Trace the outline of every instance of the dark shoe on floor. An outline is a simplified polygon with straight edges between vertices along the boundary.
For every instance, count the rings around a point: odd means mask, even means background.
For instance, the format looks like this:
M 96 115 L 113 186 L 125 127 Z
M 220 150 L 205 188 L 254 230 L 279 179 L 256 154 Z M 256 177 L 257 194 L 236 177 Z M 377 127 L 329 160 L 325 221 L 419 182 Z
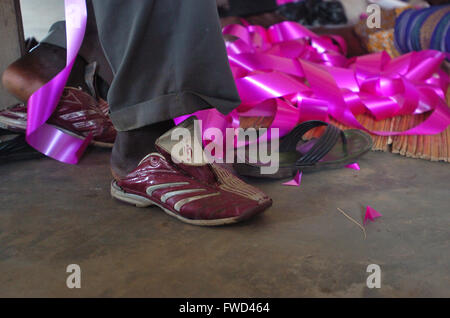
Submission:
M 158 206 L 168 214 L 186 223 L 202 226 L 216 226 L 236 223 L 250 218 L 262 212 L 271 206 L 272 200 L 262 192 L 239 179 L 226 169 L 215 164 L 204 163 L 200 164 L 176 163 L 171 156 L 173 142 L 170 142 L 171 130 L 155 142 L 160 153 L 153 153 L 145 157 L 134 171 L 130 173 L 124 178 L 113 180 L 111 187 L 111 193 L 114 198 L 141 207 Z M 194 122 L 192 118 L 185 121 L 181 125 L 193 131 Z
M 24 135 L 20 134 L 12 134 L 10 131 L 0 130 L 0 164 L 21 160 L 34 159 L 43 157 L 43 155 L 35 150 L 27 144 L 26 140 Z

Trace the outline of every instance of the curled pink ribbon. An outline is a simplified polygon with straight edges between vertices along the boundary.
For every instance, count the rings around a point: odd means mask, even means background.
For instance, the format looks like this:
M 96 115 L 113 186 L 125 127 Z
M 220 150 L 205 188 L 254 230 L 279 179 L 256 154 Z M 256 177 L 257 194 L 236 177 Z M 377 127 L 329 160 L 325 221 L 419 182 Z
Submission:
M 284 22 L 266 29 L 260 26 L 228 25 L 222 33 L 235 36 L 237 40 L 227 43 L 228 56 L 242 104 L 229 115 L 224 116 L 212 109 L 195 113 L 200 119 L 208 121 L 206 127 L 239 127 L 239 116 L 270 116 L 274 118 L 271 127 L 280 129 L 280 136 L 287 134 L 297 123 L 309 120 L 327 120 L 331 117 L 348 126 L 364 130 L 377 135 L 424 135 L 441 133 L 450 123 L 450 111 L 444 100 L 449 81 L 448 76 L 438 68 L 446 56 L 441 52 L 430 50 L 409 53 L 393 60 L 386 52 L 365 55 L 357 58 L 347 59 L 345 41 L 337 36 L 319 36 L 299 24 L 292 22 Z M 358 122 L 356 116 L 363 113 L 368 113 L 378 120 L 400 115 L 419 114 L 431 111 L 430 116 L 420 124 L 406 131 L 398 132 L 370 131 Z
M 65 163 L 72 164 L 76 164 L 89 144 L 92 137 L 90 136 L 83 140 L 62 131 L 53 126 L 46 124 L 48 120 L 57 106 L 74 63 L 82 43 L 86 27 L 87 15 L 86 4 L 84 0 L 65 0 L 66 25 L 67 41 L 67 60 L 66 67 L 55 77 L 49 82 L 34 93 L 28 100 L 28 116 L 26 136 L 27 142 L 34 148 L 48 156 Z

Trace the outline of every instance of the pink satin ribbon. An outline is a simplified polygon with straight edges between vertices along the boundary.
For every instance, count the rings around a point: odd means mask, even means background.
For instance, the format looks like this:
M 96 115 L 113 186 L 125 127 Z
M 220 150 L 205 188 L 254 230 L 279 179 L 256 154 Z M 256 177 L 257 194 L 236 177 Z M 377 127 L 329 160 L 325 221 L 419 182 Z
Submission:
M 204 127 L 239 127 L 239 116 L 270 116 L 274 117 L 271 127 L 280 129 L 280 136 L 285 135 L 300 122 L 311 120 L 327 120 L 331 117 L 348 126 L 364 130 L 377 135 L 418 135 L 437 134 L 445 130 L 450 123 L 450 111 L 444 100 L 449 81 L 448 76 L 438 68 L 446 56 L 442 52 L 430 50 L 409 53 L 392 60 L 386 52 L 366 55 L 351 59 L 346 58 L 346 45 L 342 38 L 335 36 L 319 36 L 299 24 L 292 22 L 284 22 L 266 29 L 260 26 L 228 25 L 222 33 L 235 36 L 238 40 L 227 43 L 228 56 L 242 103 L 236 110 L 225 116 L 213 109 L 194 113 L 208 123 Z M 432 114 L 420 124 L 406 131 L 391 132 L 367 130 L 356 118 L 358 114 L 369 113 L 379 120 L 399 115 L 420 114 L 428 111 Z M 189 116 L 182 116 L 177 123 Z
M 26 136 L 26 140 L 32 147 L 50 157 L 62 162 L 70 164 L 76 164 L 89 144 L 92 137 L 90 136 L 85 139 L 81 139 L 66 133 L 46 123 L 57 106 L 74 63 L 82 43 L 86 27 L 87 15 L 85 0 L 65 0 L 67 43 L 67 60 L 66 67 L 55 77 L 31 96 L 28 101 L 28 116 Z

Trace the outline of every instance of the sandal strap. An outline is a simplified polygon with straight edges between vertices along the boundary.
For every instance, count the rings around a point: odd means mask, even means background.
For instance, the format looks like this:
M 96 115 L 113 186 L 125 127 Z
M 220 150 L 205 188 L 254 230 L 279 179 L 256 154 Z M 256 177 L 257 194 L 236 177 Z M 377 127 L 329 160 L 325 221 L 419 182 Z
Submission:
M 309 121 L 302 123 L 298 125 L 286 136 L 281 140 L 279 150 L 280 148 L 280 152 L 289 152 L 296 151 L 296 147 L 298 142 L 303 139 L 303 136 L 309 131 L 314 128 L 328 125 L 328 123 L 321 121 L 316 120 L 314 121 Z
M 322 121 L 309 121 L 299 125 L 287 136 L 283 139 L 280 145 L 280 151 L 285 152 L 296 151 L 296 147 L 299 140 L 302 140 L 304 135 L 309 131 L 314 128 L 323 126 L 327 126 L 325 133 L 321 136 L 313 147 L 296 162 L 296 166 L 300 167 L 303 166 L 313 165 L 320 161 L 336 144 L 341 136 L 344 147 L 344 151 L 347 152 L 347 141 L 344 132 L 335 126 Z
M 296 165 L 298 166 L 313 165 L 320 161 L 336 144 L 341 134 L 339 129 L 335 126 L 332 125 L 328 125 L 326 130 L 324 134 L 323 134 L 309 151 L 297 161 Z

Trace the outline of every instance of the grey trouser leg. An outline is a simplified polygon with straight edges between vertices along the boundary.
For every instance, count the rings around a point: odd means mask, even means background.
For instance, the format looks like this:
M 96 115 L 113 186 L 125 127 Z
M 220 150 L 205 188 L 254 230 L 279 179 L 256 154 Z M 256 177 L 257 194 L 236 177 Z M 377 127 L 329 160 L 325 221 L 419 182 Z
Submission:
M 81 48 L 80 49 L 79 55 L 83 57 L 88 63 L 97 62 L 98 68 L 97 70 L 99 75 L 109 84 L 111 83 L 114 77 L 109 63 L 106 58 L 98 36 L 98 33 L 95 16 L 92 4 L 92 0 L 87 0 L 88 18 L 84 40 Z M 46 37 L 40 42 L 58 46 L 66 49 L 66 34 L 65 21 L 59 21 L 52 25 Z
M 112 69 L 114 76 L 108 95 L 111 112 L 111 118 L 117 130 L 128 131 L 203 109 L 214 107 L 223 113 L 228 113 L 239 105 L 240 101 L 229 66 L 219 21 L 215 0 L 93 0 L 99 36 L 103 49 Z

